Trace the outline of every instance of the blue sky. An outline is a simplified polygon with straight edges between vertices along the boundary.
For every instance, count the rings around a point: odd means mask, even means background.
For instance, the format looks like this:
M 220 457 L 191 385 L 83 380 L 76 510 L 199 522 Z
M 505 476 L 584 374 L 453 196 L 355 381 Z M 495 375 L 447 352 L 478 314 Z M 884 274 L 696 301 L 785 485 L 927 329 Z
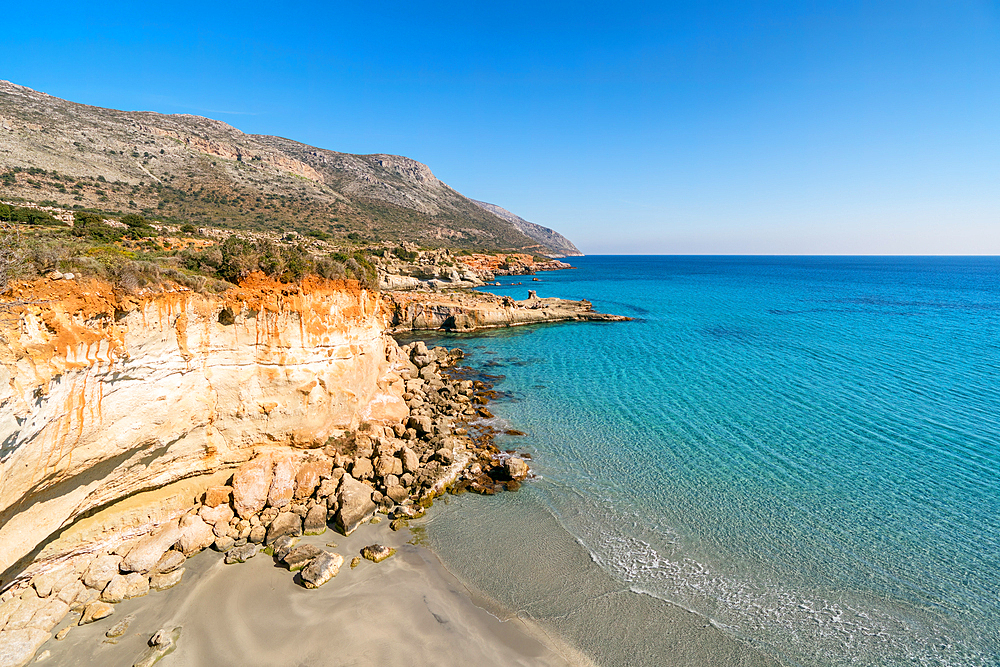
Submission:
M 568 236 L 587 253 L 1000 254 L 1000 2 L 906 2 L 468 3 L 266 3 L 64 3 L 53 0 L 40 6 L 20 2 L 4 9 L 0 78 L 78 102 L 117 108 L 206 115 L 248 132 L 274 134 L 343 152 L 405 154 L 428 164 L 438 177 L 467 196 L 492 202 Z

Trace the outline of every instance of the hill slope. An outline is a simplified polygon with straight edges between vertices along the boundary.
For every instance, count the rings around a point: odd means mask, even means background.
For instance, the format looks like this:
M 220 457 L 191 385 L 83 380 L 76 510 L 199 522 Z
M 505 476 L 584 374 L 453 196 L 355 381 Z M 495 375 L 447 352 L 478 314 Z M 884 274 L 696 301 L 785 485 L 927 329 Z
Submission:
M 471 200 L 485 210 L 499 217 L 508 221 L 519 231 L 540 244 L 551 250 L 550 256 L 583 256 L 581 252 L 570 240 L 551 229 L 528 221 L 497 205 L 477 200 Z
M 254 230 L 290 230 L 319 233 L 361 242 L 381 240 L 412 241 L 427 246 L 446 246 L 551 253 L 560 251 L 523 233 L 515 224 L 486 210 L 437 179 L 425 165 L 405 157 L 386 155 L 353 155 L 321 149 L 278 137 L 246 134 L 222 122 L 196 116 L 121 111 L 73 103 L 0 80 L 0 185 L 0 197 L 146 215 L 164 220 Z

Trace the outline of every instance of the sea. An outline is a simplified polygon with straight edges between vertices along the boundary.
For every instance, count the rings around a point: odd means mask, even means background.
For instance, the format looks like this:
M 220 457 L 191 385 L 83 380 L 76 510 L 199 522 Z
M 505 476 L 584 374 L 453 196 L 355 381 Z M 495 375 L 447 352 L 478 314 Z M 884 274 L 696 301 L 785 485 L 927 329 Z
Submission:
M 427 342 L 465 349 L 469 366 L 494 377 L 503 396 L 491 406 L 496 428 L 523 430 L 524 436 L 500 436 L 500 447 L 528 453 L 535 478 L 516 493 L 451 497 L 429 516 L 425 538 L 453 573 L 509 613 L 536 620 L 602 665 L 676 665 L 697 636 L 676 632 L 678 610 L 754 653 L 787 665 L 1000 666 L 1000 259 L 967 257 L 813 257 L 589 256 L 571 259 L 574 269 L 504 278 L 488 291 L 522 300 L 532 288 L 541 296 L 591 300 L 596 310 L 635 318 L 631 322 L 550 324 L 465 334 L 421 335 Z

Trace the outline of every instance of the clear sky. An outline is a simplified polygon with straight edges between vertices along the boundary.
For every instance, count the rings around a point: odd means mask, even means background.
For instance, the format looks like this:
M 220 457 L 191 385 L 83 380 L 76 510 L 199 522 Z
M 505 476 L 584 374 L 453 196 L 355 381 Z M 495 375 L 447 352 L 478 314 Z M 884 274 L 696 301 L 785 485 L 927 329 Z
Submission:
M 115 108 L 206 115 L 252 133 L 276 134 L 342 152 L 403 154 L 428 164 L 438 177 L 467 196 L 499 204 L 523 217 L 562 232 L 587 253 L 1000 254 L 1000 3 L 994 2 L 592 2 L 273 2 L 69 3 L 5 3 L 0 77 L 72 101 Z

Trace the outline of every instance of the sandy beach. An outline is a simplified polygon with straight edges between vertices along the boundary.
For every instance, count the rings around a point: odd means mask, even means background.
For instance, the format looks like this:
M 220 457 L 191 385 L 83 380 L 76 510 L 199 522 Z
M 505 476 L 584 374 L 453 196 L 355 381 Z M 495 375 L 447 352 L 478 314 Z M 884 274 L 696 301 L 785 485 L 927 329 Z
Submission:
M 50 640 L 39 652 L 49 651 L 48 664 L 112 667 L 130 667 L 142 653 L 149 638 L 161 627 L 182 626 L 177 649 L 159 664 L 194 667 L 231 664 L 280 666 L 389 665 L 591 665 L 584 657 L 515 616 L 502 622 L 474 602 L 468 590 L 444 568 L 430 549 L 406 543 L 413 536 L 406 530 L 395 533 L 384 523 L 364 527 L 347 538 L 334 532 L 303 538 L 303 542 L 323 546 L 333 542 L 347 561 L 338 576 L 320 589 L 308 590 L 293 582 L 293 575 L 263 552 L 244 564 L 224 565 L 222 555 L 208 550 L 189 560 L 183 583 L 171 589 L 119 604 L 114 615 L 87 626 L 73 627 L 64 640 Z M 378 565 L 366 560 L 353 570 L 348 563 L 365 545 L 375 541 L 398 549 L 397 554 Z M 130 615 L 135 617 L 118 644 L 106 643 L 106 631 Z M 70 614 L 57 629 L 76 623 L 77 614 Z

